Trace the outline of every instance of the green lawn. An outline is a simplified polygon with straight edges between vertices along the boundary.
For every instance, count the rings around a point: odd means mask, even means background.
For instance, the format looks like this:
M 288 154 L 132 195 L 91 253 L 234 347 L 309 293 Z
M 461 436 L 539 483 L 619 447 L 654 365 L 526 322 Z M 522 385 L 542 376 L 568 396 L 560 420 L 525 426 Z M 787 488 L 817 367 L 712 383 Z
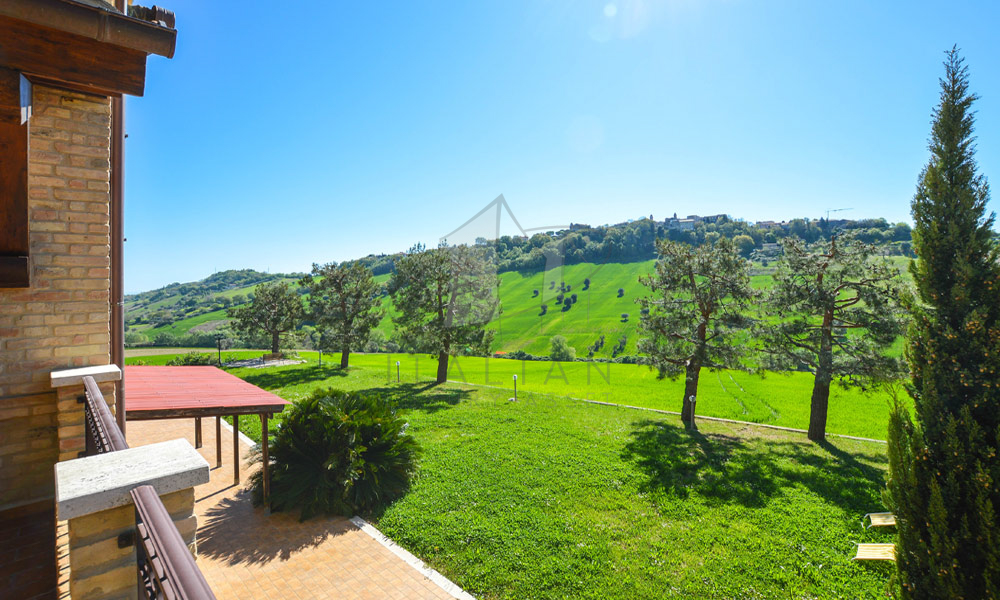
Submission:
M 855 542 L 891 542 L 891 534 L 863 530 L 862 514 L 880 509 L 886 459 L 884 444 L 835 439 L 821 446 L 807 442 L 803 435 L 753 427 L 702 421 L 698 433 L 684 430 L 675 416 L 584 403 L 520 390 L 518 402 L 507 402 L 510 391 L 448 383 L 440 387 L 414 380 L 413 372 L 400 383 L 386 380 L 386 356 L 358 356 L 349 370 L 311 363 L 287 367 L 232 370 L 236 375 L 293 401 L 319 388 L 378 391 L 396 400 L 423 452 L 411 492 L 381 513 L 369 516 L 380 530 L 480 599 L 548 598 L 883 598 L 889 569 L 851 563 Z M 259 440 L 259 420 L 243 418 L 240 429 Z M 795 380 L 768 378 L 750 393 L 760 393 L 774 382 Z M 641 389 L 642 376 L 616 386 Z M 406 368 L 419 368 L 413 358 Z M 538 375 L 528 370 L 529 383 Z M 146 362 L 167 360 L 159 355 Z
M 664 410 L 680 411 L 684 380 L 658 380 L 654 371 L 640 365 L 577 362 L 521 361 L 465 357 L 451 359 L 449 379 L 474 385 L 500 387 L 509 398 L 513 393 L 513 375 L 517 374 L 519 391 L 552 396 L 561 396 Z M 807 373 L 769 374 L 765 378 L 732 371 L 714 372 L 704 369 L 700 381 L 696 413 L 702 415 L 802 429 L 808 428 L 812 375 Z M 827 432 L 885 440 L 890 398 L 884 391 L 863 392 L 856 388 L 845 389 L 835 386 L 831 390 Z M 432 381 L 436 373 L 436 359 L 425 355 L 353 354 L 350 363 L 377 378 L 382 385 L 396 381 L 396 360 L 400 362 L 399 374 L 402 382 L 414 384 Z M 313 386 L 288 386 L 283 384 L 281 371 L 245 369 L 233 371 L 267 389 L 280 388 L 294 399 L 310 392 Z M 263 351 L 223 351 L 223 359 L 258 357 Z M 147 364 L 165 364 L 173 355 L 129 358 L 127 362 L 141 360 Z M 324 363 L 330 367 L 340 363 L 338 354 L 324 356 Z M 302 352 L 301 356 L 314 364 L 319 356 L 314 352 Z

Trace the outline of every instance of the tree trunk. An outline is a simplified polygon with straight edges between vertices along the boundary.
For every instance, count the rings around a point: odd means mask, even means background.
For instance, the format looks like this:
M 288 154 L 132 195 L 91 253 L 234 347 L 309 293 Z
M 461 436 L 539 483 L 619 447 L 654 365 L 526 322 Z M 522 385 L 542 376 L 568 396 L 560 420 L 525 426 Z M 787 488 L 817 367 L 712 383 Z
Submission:
M 341 358 L 340 367 L 345 370 L 349 364 L 350 348 L 345 346 L 342 350 L 342 354 Z
M 277 355 L 280 351 L 280 332 L 272 332 L 272 338 L 271 351 L 272 355 Z
M 437 383 L 445 383 L 447 379 L 449 354 L 446 352 L 439 352 L 436 384 Z
M 690 428 L 694 428 L 694 417 L 695 407 L 691 400 L 692 396 L 696 398 L 701 366 L 699 362 L 693 360 L 688 362 L 686 369 L 685 389 L 684 393 L 681 418 L 686 427 Z
M 825 441 L 825 430 L 827 419 L 830 386 L 832 379 L 833 360 L 832 355 L 832 334 L 833 312 L 829 310 L 824 317 L 823 325 L 821 330 L 820 349 L 811 400 L 810 417 L 808 432 L 808 438 L 813 441 L 820 442 Z
M 831 378 L 829 372 L 823 373 L 818 369 L 816 375 L 811 400 L 810 419 L 808 433 L 808 438 L 813 441 L 820 442 L 825 441 L 825 430 L 827 419 L 828 406 Z

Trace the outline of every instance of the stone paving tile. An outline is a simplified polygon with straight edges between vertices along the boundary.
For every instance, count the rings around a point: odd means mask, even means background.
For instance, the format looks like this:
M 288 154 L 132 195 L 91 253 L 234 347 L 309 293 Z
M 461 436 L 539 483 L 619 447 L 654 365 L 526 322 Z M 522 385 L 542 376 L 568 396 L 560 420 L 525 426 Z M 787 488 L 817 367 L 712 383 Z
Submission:
M 241 486 L 234 486 L 232 433 L 222 427 L 222 465 L 216 468 L 215 419 L 203 419 L 203 446 L 199 450 L 211 467 L 211 482 L 196 488 L 198 564 L 219 600 L 236 599 L 331 599 L 356 600 L 396 598 L 417 599 L 450 599 L 451 595 L 343 517 L 316 518 L 300 523 L 297 516 L 283 513 L 268 514 L 262 508 L 254 508 L 244 487 L 254 469 L 244 464 L 250 447 L 241 442 Z M 129 421 L 126 428 L 127 442 L 134 447 L 183 437 L 194 446 L 194 418 L 149 421 Z

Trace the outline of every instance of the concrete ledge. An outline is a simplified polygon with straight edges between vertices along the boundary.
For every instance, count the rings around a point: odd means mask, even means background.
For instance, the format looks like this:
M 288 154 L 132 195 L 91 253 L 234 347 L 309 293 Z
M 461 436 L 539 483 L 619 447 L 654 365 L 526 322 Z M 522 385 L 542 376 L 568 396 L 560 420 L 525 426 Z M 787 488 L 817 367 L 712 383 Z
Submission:
M 121 371 L 117 365 L 111 364 L 107 365 L 94 366 L 60 371 L 55 371 L 50 374 L 52 388 L 57 388 L 74 385 L 82 385 L 83 376 L 92 376 L 96 382 L 115 381 L 121 380 L 122 376 Z
M 141 485 L 152 485 L 160 496 L 209 482 L 209 464 L 185 439 L 170 441 L 57 463 L 55 467 L 56 499 L 59 520 L 67 520 L 131 503 L 130 490 Z

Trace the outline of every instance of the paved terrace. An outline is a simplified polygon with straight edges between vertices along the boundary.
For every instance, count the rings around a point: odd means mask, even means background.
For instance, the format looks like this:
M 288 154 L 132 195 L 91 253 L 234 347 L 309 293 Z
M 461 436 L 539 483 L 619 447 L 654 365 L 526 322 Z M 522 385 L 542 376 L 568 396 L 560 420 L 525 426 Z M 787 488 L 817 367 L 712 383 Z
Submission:
M 345 517 L 316 518 L 300 523 L 297 515 L 284 513 L 267 514 L 263 508 L 253 508 L 246 488 L 233 485 L 232 452 L 223 452 L 223 465 L 216 467 L 214 421 L 206 418 L 203 423 L 203 446 L 199 450 L 211 466 L 211 481 L 195 489 L 195 509 L 198 519 L 198 564 L 219 600 L 236 599 L 304 599 L 308 598 L 367 599 L 445 599 L 456 597 L 470 598 L 456 587 L 454 596 Z M 184 437 L 194 446 L 194 419 L 172 419 L 166 420 L 129 422 L 126 427 L 128 444 L 132 447 Z M 232 430 L 222 427 L 223 448 L 232 448 Z M 254 468 L 243 463 L 240 480 L 245 484 Z M 241 441 L 241 458 L 246 459 L 251 446 Z

